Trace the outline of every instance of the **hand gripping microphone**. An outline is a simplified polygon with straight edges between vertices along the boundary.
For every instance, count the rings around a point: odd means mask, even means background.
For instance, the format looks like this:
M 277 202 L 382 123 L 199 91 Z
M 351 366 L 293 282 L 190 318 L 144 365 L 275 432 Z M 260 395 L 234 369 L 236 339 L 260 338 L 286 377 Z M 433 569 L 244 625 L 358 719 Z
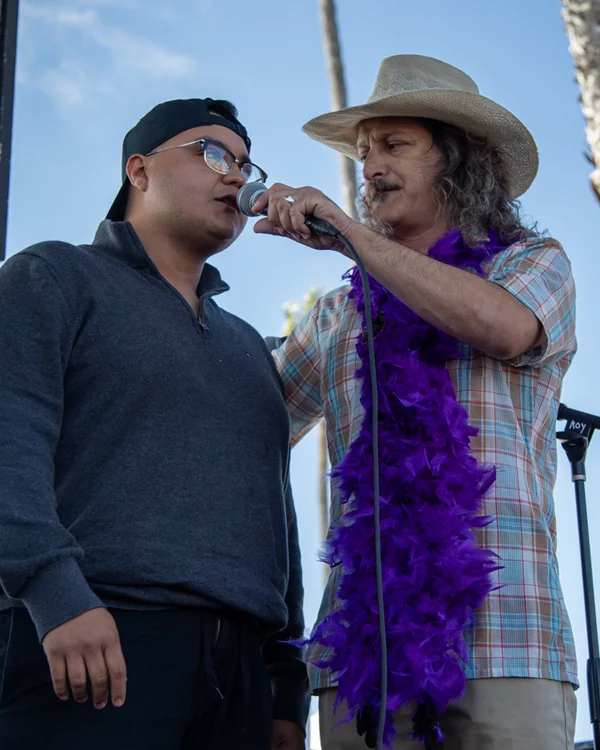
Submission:
M 239 190 L 236 198 L 238 207 L 243 214 L 252 217 L 258 216 L 252 209 L 259 197 L 265 193 L 268 189 L 264 183 L 258 182 L 253 182 L 244 184 Z M 315 235 L 322 236 L 329 236 L 341 238 L 340 232 L 328 222 L 310 215 L 305 218 L 305 223 Z M 265 211 L 260 214 L 267 217 L 267 212 Z

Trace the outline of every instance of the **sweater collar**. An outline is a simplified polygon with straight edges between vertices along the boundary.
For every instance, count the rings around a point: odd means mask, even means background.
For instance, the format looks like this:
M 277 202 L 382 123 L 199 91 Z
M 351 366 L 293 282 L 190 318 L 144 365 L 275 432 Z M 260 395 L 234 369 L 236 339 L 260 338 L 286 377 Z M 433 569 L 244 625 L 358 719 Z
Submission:
M 134 268 L 140 269 L 150 268 L 159 273 L 155 265 L 145 249 L 133 227 L 129 222 L 116 222 L 104 219 L 99 226 L 92 244 L 96 248 L 104 252 Z M 216 267 L 206 263 L 203 270 L 197 289 L 197 297 L 220 294 L 229 291 L 230 287 L 221 277 L 220 273 Z

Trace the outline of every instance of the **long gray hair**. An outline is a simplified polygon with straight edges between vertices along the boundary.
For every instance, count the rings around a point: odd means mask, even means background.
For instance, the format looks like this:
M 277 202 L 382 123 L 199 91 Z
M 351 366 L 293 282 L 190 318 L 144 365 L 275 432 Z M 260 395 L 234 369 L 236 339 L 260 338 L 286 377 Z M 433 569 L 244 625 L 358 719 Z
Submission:
M 472 135 L 454 126 L 435 120 L 419 118 L 418 122 L 430 132 L 434 145 L 442 155 L 443 165 L 434 185 L 435 195 L 440 212 L 446 214 L 448 227 L 460 230 L 466 243 L 472 247 L 488 236 L 489 229 L 495 231 L 503 241 L 508 244 L 534 237 L 539 235 L 536 225 L 527 226 L 521 216 L 521 207 L 519 201 L 509 201 L 503 164 L 500 154 L 485 138 Z M 377 222 L 371 214 L 370 208 L 363 198 L 362 213 L 365 221 L 377 231 L 389 235 L 391 229 Z

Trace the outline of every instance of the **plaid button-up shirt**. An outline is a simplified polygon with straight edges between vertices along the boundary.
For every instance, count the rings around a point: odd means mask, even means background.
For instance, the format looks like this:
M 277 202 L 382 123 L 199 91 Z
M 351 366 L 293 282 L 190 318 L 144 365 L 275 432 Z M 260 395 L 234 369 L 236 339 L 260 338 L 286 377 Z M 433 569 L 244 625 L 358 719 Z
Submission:
M 497 480 L 485 499 L 483 513 L 495 518 L 492 524 L 478 531 L 480 544 L 500 555 L 503 568 L 492 575 L 497 586 L 477 613 L 476 624 L 465 633 L 471 659 L 465 669 L 467 678 L 514 677 L 543 678 L 577 683 L 573 637 L 561 590 L 556 555 L 556 535 L 553 490 L 556 474 L 556 419 L 562 381 L 575 353 L 575 290 L 569 262 L 560 245 L 554 240 L 540 239 L 512 246 L 483 265 L 489 280 L 504 288 L 535 313 L 543 326 L 547 343 L 511 362 L 499 361 L 463 345 L 464 358 L 447 363 L 459 402 L 468 409 L 471 424 L 480 430 L 472 442 L 473 455 L 481 462 L 497 466 Z M 354 375 L 360 363 L 354 346 L 362 328 L 361 319 L 343 286 L 321 297 L 274 355 L 283 380 L 292 422 L 293 439 L 296 443 L 321 417 L 325 419 L 331 465 L 337 465 L 359 433 L 364 414 L 359 398 L 361 384 Z M 335 605 L 340 572 L 337 567 L 331 571 L 319 614 L 319 622 Z M 311 683 L 314 691 L 335 685 L 329 672 L 311 667 Z M 330 511 L 331 522 L 335 525 L 344 509 L 333 484 Z M 308 655 L 309 661 L 324 657 L 322 648 L 314 646 Z

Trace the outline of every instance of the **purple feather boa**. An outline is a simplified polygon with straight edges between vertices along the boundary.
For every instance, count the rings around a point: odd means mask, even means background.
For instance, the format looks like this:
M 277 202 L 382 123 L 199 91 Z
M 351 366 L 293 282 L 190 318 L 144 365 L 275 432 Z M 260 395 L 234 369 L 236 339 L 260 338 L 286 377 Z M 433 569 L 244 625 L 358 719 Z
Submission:
M 467 658 L 462 631 L 473 622 L 473 613 L 492 589 L 490 573 L 499 568 L 492 552 L 480 549 L 471 530 L 489 523 L 491 519 L 480 516 L 482 499 L 495 480 L 495 468 L 479 466 L 470 452 L 470 438 L 478 432 L 468 425 L 467 412 L 458 402 L 444 362 L 460 356 L 460 343 L 424 321 L 370 277 L 373 319 L 380 326 L 375 338 L 379 407 L 380 485 L 383 580 L 389 668 L 385 741 L 388 747 L 396 736 L 391 715 L 405 704 L 413 702 L 422 708 L 415 715 L 413 738 L 425 742 L 429 731 L 442 740 L 438 719 L 449 703 L 462 695 L 466 682 L 462 664 Z M 356 374 L 362 381 L 361 402 L 366 412 L 360 433 L 332 474 L 339 488 L 341 502 L 348 506 L 326 545 L 323 561 L 342 568 L 336 608 L 314 631 L 309 642 L 327 646 L 331 655 L 315 665 L 330 669 L 338 681 L 338 702 L 347 701 L 350 720 L 358 715 L 359 725 L 378 716 L 380 683 L 379 638 L 374 549 L 372 443 L 372 410 L 367 343 L 362 332 L 356 343 L 361 365 Z M 449 232 L 429 249 L 430 258 L 485 276 L 481 263 L 507 247 L 491 232 L 489 241 L 474 249 L 466 246 L 459 231 Z M 351 280 L 350 296 L 364 319 L 364 295 L 357 267 L 345 276 Z

